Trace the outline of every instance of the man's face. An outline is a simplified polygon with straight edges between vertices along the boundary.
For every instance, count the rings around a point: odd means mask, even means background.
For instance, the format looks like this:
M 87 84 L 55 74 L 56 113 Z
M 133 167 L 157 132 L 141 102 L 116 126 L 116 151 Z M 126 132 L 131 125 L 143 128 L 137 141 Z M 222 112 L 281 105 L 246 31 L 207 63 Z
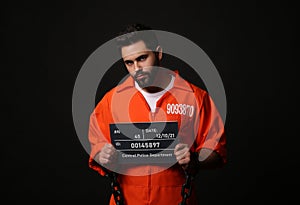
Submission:
M 122 57 L 126 67 L 129 73 L 139 85 L 142 88 L 144 88 L 152 85 L 156 76 L 158 68 L 157 67 L 159 64 L 160 59 L 161 61 L 161 52 L 158 52 L 157 55 L 151 50 L 147 48 L 144 42 L 143 41 L 139 41 L 135 43 L 128 46 L 126 46 L 122 47 L 121 51 L 122 53 Z

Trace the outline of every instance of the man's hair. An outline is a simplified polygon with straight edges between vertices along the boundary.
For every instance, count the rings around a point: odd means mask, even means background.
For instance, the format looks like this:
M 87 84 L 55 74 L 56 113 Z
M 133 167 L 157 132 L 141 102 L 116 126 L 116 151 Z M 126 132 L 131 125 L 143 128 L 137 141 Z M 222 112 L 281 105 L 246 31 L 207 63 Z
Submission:
M 130 45 L 135 43 L 141 40 L 144 41 L 145 44 L 147 48 L 153 51 L 157 48 L 158 44 L 158 41 L 156 36 L 152 28 L 143 24 L 137 23 L 133 23 L 135 24 L 130 24 L 128 25 L 120 32 L 118 37 L 116 37 L 116 43 L 119 50 L 120 52 L 122 47 Z

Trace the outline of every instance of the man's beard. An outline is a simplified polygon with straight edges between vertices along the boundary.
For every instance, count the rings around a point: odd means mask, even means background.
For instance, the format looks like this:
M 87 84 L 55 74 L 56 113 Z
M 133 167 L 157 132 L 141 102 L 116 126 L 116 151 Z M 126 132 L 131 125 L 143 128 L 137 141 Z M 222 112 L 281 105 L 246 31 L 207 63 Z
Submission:
M 153 73 L 145 72 L 141 70 L 137 72 L 134 77 L 135 80 L 141 88 L 145 88 L 153 85 L 154 79 Z M 138 75 L 139 76 L 142 75 L 145 77 L 141 79 L 138 79 Z
M 134 79 L 138 84 L 141 88 L 154 87 L 156 87 L 157 86 L 153 84 L 156 77 L 159 69 L 158 61 L 157 58 L 153 66 L 153 67 L 150 72 L 145 72 L 142 70 L 137 71 L 134 76 Z M 138 75 L 139 77 L 140 75 L 144 75 L 144 78 L 140 79 L 138 79 Z

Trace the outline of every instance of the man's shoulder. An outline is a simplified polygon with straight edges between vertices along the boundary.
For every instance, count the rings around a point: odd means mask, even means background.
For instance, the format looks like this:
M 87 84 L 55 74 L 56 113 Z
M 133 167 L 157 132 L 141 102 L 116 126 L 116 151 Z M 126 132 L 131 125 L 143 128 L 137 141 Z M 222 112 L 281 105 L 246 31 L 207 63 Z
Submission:
M 126 78 L 121 81 L 116 85 L 106 92 L 104 95 L 105 98 L 109 98 L 116 93 L 122 92 L 123 91 L 127 89 L 134 88 L 134 83 L 131 77 L 128 77 Z
M 204 95 L 208 93 L 207 92 L 206 89 L 201 87 L 202 86 L 197 85 L 189 80 L 190 79 L 185 78 L 178 74 L 177 73 L 174 86 L 175 86 L 182 89 L 182 90 L 192 92 L 196 94 L 200 94 Z

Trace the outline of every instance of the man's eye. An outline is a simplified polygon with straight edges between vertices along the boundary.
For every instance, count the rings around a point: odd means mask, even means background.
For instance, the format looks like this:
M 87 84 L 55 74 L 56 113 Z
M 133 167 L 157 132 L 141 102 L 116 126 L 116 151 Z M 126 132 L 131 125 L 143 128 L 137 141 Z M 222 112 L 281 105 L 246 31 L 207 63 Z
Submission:
M 125 61 L 125 64 L 129 66 L 133 64 L 133 62 L 129 61 Z
M 140 56 L 138 60 L 140 61 L 144 61 L 147 57 L 147 55 L 143 55 L 141 56 Z

